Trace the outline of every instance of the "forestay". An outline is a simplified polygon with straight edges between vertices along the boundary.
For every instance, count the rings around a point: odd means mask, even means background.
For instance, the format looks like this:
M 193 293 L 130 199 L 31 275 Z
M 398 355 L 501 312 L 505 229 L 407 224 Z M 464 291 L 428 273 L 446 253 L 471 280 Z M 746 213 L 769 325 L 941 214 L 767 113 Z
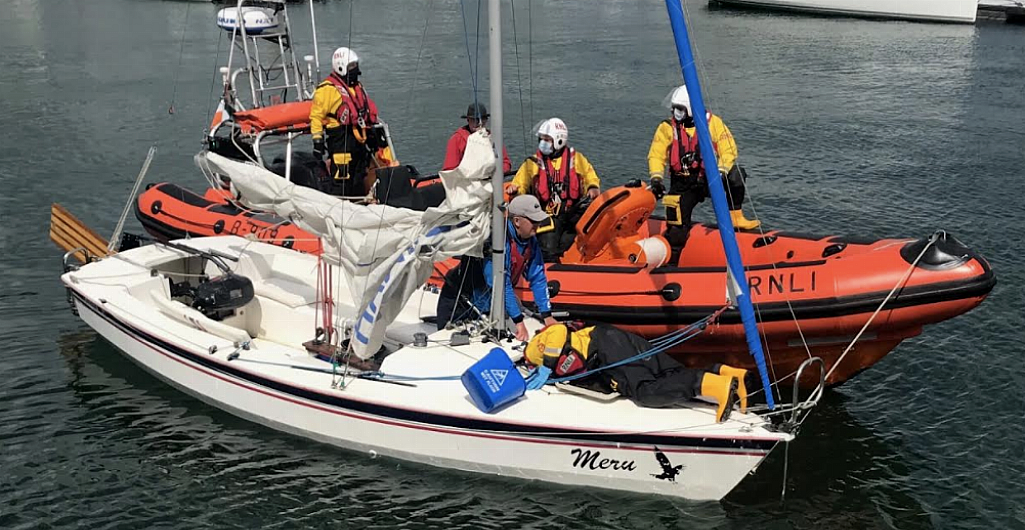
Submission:
M 469 137 L 464 157 L 458 168 L 439 173 L 447 195 L 443 204 L 422 212 L 382 205 L 363 205 L 345 201 L 309 188 L 298 186 L 263 168 L 231 160 L 210 152 L 197 154 L 197 164 L 205 170 L 228 176 L 245 205 L 256 210 L 271 211 L 322 237 L 324 249 L 323 258 L 341 267 L 356 292 L 362 291 L 357 321 L 352 330 L 353 354 L 367 359 L 381 347 L 385 330 L 414 292 L 424 284 L 433 272 L 433 263 L 461 255 L 482 256 L 483 243 L 490 234 L 492 188 L 490 180 L 496 162 L 490 138 L 481 130 Z

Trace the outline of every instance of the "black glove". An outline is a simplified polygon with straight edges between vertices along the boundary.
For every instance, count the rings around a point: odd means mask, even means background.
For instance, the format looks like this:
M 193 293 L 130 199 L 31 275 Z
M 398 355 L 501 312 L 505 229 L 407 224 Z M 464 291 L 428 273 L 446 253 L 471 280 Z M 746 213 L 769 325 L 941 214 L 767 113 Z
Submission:
M 385 136 L 383 128 L 371 128 L 368 133 L 368 137 L 367 146 L 373 151 L 374 151 L 388 147 L 387 140 Z
M 325 143 L 323 138 L 314 138 L 313 141 L 313 152 L 316 158 L 321 160 L 325 159 L 326 149 Z
M 657 200 L 661 199 L 666 193 L 666 192 L 662 178 L 652 178 L 651 181 L 650 188 L 656 199 Z

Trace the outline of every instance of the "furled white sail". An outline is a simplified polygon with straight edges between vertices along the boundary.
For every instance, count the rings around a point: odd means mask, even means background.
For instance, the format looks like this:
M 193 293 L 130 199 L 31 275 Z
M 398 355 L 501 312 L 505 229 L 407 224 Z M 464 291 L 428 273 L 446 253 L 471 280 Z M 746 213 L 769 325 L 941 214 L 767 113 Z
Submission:
M 470 136 L 462 162 L 456 169 L 441 172 L 440 177 L 446 192 L 445 202 L 423 212 L 381 205 L 360 205 L 291 183 L 265 169 L 207 152 L 197 156 L 197 164 L 206 171 L 229 176 L 243 203 L 254 209 L 273 212 L 291 220 L 303 229 L 322 237 L 324 258 L 341 266 L 355 289 L 362 289 L 359 315 L 352 331 L 354 353 L 363 359 L 372 355 L 381 347 L 385 330 L 414 292 L 424 284 L 433 271 L 433 263 L 463 254 L 480 256 L 484 242 L 490 234 L 492 187 L 489 180 L 494 170 L 495 158 L 490 139 L 483 130 Z

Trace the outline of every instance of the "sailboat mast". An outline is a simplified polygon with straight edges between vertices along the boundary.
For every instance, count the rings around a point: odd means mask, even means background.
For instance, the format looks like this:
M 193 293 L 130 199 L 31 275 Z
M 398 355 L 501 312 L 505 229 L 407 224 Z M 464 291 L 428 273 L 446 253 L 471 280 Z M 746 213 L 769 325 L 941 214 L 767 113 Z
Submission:
M 501 13 L 500 0 L 489 0 L 488 6 L 489 26 L 489 92 L 491 111 L 491 137 L 494 146 L 496 163 L 492 178 L 493 194 L 492 229 L 492 268 L 493 272 L 491 312 L 491 316 L 499 332 L 505 329 L 504 283 L 505 275 L 505 238 L 506 224 L 501 206 L 504 202 L 503 185 L 504 176 L 503 169 L 503 137 L 502 133 L 503 121 L 502 88 L 501 25 Z
M 718 165 L 710 133 L 700 85 L 682 7 L 682 0 L 665 0 L 685 83 L 687 87 L 701 155 L 708 175 L 707 181 L 723 247 L 727 261 L 729 276 L 728 281 L 733 282 L 734 301 L 740 312 L 749 349 L 756 362 L 763 386 L 768 407 L 775 408 L 762 347 L 756 324 L 756 319 L 743 266 L 730 215 L 725 192 L 721 180 L 716 176 Z

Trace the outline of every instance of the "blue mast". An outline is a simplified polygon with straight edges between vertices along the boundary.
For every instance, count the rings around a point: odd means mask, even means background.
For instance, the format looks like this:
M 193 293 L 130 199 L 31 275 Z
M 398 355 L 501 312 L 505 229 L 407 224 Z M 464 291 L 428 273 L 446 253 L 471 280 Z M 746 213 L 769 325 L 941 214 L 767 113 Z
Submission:
M 713 173 L 718 173 L 718 165 L 709 130 L 701 89 L 682 8 L 682 0 L 665 0 L 685 83 L 687 87 L 701 154 L 708 176 L 707 181 L 730 275 L 735 281 L 735 302 L 740 312 L 750 352 L 755 359 L 770 410 L 775 408 L 764 357 L 746 278 L 728 207 L 726 195 L 721 180 Z

